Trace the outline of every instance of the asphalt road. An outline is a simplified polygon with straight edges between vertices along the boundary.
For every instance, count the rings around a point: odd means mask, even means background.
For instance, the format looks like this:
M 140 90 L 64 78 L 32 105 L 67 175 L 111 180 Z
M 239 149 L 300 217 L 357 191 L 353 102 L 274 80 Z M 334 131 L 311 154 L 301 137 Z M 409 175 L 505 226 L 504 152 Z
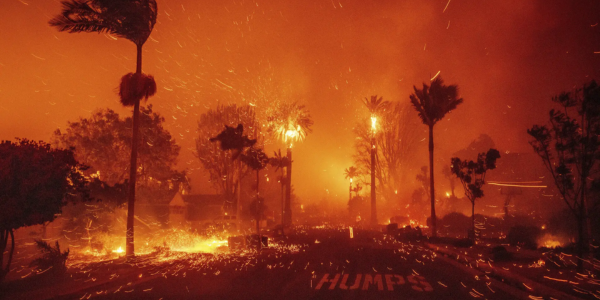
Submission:
M 423 247 L 417 242 L 399 242 L 386 238 L 383 234 L 366 231 L 354 232 L 354 238 L 350 239 L 347 229 L 305 229 L 285 242 L 300 245 L 299 251 L 265 250 L 259 255 L 242 256 L 228 255 L 224 258 L 207 260 L 203 257 L 188 257 L 152 264 L 152 267 L 143 264 L 113 272 L 119 277 L 91 287 L 64 294 L 53 299 L 357 299 L 514 299 L 490 283 L 489 279 L 471 274 L 454 264 Z

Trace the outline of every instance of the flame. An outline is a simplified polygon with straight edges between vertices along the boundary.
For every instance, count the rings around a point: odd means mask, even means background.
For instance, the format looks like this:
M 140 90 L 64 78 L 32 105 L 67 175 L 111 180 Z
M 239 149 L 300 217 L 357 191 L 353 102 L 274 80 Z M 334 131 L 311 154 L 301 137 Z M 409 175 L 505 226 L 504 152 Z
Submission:
M 549 234 L 545 234 L 537 241 L 538 247 L 555 248 L 563 246 L 566 242 L 565 239 L 558 236 L 556 236 Z
M 375 116 L 371 116 L 371 128 L 373 132 L 375 132 L 377 127 L 377 117 Z
M 560 247 L 561 245 L 561 243 L 559 241 L 555 240 L 546 240 L 543 245 L 547 248 L 553 248 Z
M 117 253 L 121 254 L 119 253 L 124 253 L 124 251 L 120 245 L 119 248 L 115 250 L 112 250 L 113 253 Z

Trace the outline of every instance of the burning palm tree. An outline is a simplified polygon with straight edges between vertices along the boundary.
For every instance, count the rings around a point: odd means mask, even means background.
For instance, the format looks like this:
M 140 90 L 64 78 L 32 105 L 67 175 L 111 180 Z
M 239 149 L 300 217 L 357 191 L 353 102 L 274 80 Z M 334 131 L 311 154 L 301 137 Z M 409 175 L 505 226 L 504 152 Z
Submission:
M 431 216 L 432 236 L 437 236 L 437 232 L 435 208 L 434 175 L 433 171 L 434 169 L 433 165 L 434 161 L 433 154 L 434 147 L 433 136 L 433 128 L 436 123 L 444 118 L 445 115 L 454 109 L 463 102 L 463 99 L 458 97 L 458 89 L 457 85 L 452 85 L 448 86 L 444 85 L 440 75 L 432 80 L 430 87 L 424 84 L 422 89 L 414 88 L 415 93 L 410 95 L 411 102 L 417 111 L 423 123 L 429 127 L 429 150 L 430 184 Z
M 66 31 L 70 33 L 89 32 L 106 32 L 132 41 L 136 46 L 137 51 L 136 72 L 125 75 L 121 81 L 119 95 L 124 106 L 133 106 L 133 131 L 130 164 L 126 242 L 126 255 L 129 259 L 134 256 L 134 209 L 137 166 L 137 152 L 139 136 L 139 105 L 142 98 L 146 99 L 156 93 L 156 84 L 153 77 L 142 73 L 142 48 L 149 37 L 157 20 L 157 4 L 155 0 L 71 0 L 62 2 L 62 13 L 49 21 L 50 25 L 56 27 L 61 31 Z
M 371 224 L 376 226 L 377 222 L 376 197 L 376 185 L 375 162 L 377 150 L 376 147 L 376 141 L 375 137 L 377 130 L 377 119 L 379 114 L 389 105 L 389 101 L 383 101 L 382 97 L 377 98 L 377 95 L 375 95 L 370 98 L 365 98 L 363 102 L 368 109 L 371 115 Z
M 286 168 L 287 172 L 286 181 L 287 184 L 286 193 L 284 215 L 285 224 L 290 225 L 292 220 L 291 203 L 291 187 L 292 153 L 292 147 L 295 142 L 302 141 L 311 130 L 313 122 L 309 113 L 304 105 L 299 105 L 295 102 L 290 104 L 286 103 L 282 104 L 280 108 L 269 119 L 269 130 L 277 137 L 287 145 L 287 154 L 288 164 Z

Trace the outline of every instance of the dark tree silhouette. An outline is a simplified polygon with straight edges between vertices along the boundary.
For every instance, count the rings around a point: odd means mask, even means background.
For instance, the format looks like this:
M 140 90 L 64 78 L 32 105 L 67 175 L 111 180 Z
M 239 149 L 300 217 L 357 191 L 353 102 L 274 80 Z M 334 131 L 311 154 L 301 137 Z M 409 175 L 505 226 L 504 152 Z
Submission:
M 216 136 L 209 139 L 210 143 L 219 142 L 220 150 L 224 152 L 230 151 L 234 153 L 231 157 L 231 161 L 237 160 L 247 147 L 252 147 L 256 142 L 256 140 L 250 140 L 247 136 L 243 135 L 243 124 L 238 124 L 236 128 L 225 125 L 225 129 Z M 239 222 L 239 196 L 236 206 L 236 217 Z M 240 192 L 239 189 L 241 177 L 241 173 L 238 174 L 238 193 L 238 197 Z M 253 163 L 249 159 L 248 162 Z M 242 161 L 240 158 L 240 164 Z
M 357 183 L 355 187 L 353 188 L 352 189 L 353 192 L 355 192 L 355 196 L 359 196 L 359 192 L 364 188 L 359 184 L 361 183 Z
M 210 142 L 220 141 L 220 148 L 224 151 L 231 150 L 235 151 L 234 157 L 233 155 L 232 160 L 235 160 L 240 153 L 247 147 L 252 147 L 256 143 L 256 139 L 250 139 L 246 136 L 243 136 L 243 124 L 238 124 L 236 128 L 230 127 L 226 125 L 224 130 L 215 137 L 209 139 Z
M 232 129 L 231 136 L 235 135 L 236 128 L 240 123 L 249 136 L 257 136 L 258 126 L 257 126 L 254 108 L 248 105 L 238 106 L 233 104 L 225 106 L 220 105 L 213 109 L 209 109 L 208 111 L 201 115 L 198 121 L 196 145 L 196 155 L 201 163 L 203 168 L 208 172 L 211 183 L 216 190 L 223 195 L 227 202 L 225 207 L 230 213 L 238 218 L 237 211 L 241 193 L 240 192 L 241 180 L 250 174 L 251 169 L 244 165 L 240 160 L 236 159 L 240 152 L 234 149 L 226 151 L 222 151 L 220 143 L 210 141 L 211 138 L 216 138 L 223 130 L 225 125 Z M 224 145 L 229 149 L 231 145 Z
M 445 86 L 441 76 L 437 76 L 431 83 L 431 87 L 424 83 L 422 89 L 418 89 L 414 86 L 414 93 L 409 96 L 412 104 L 417 111 L 419 116 L 424 124 L 428 126 L 429 130 L 429 145 L 430 189 L 431 209 L 432 231 L 433 237 L 437 236 L 437 226 L 435 210 L 434 170 L 434 152 L 433 129 L 434 125 L 439 121 L 443 119 L 446 114 L 455 109 L 458 105 L 462 103 L 463 99 L 458 97 L 458 89 L 457 85 Z
M 455 179 L 452 175 L 451 170 L 449 166 L 444 166 L 442 170 L 442 173 L 446 179 L 448 179 L 450 185 L 451 195 L 449 195 L 453 198 L 455 198 Z
M 260 231 L 260 220 L 263 218 L 264 212 L 263 198 L 260 195 L 259 185 L 260 179 L 260 171 L 266 167 L 269 162 L 269 157 L 260 148 L 250 147 L 241 156 L 241 161 L 247 165 L 247 166 L 256 171 L 256 196 L 255 200 L 256 202 L 253 214 L 256 220 L 256 230 L 259 237 L 259 241 L 258 246 L 260 250 L 262 243 Z M 243 148 L 245 144 L 252 143 L 243 138 L 239 139 L 242 143 L 241 147 Z
M 552 101 L 560 105 L 561 109 L 549 111 L 549 125 L 535 125 L 526 132 L 534 138 L 530 142 L 534 150 L 540 157 L 546 167 L 550 172 L 557 188 L 566 204 L 577 221 L 578 233 L 578 255 L 581 259 L 587 253 L 589 246 L 590 231 L 587 202 L 591 191 L 597 180 L 589 183 L 590 178 L 598 178 L 597 162 L 600 157 L 600 88 L 594 80 L 571 92 L 564 92 L 557 96 L 553 97 Z M 579 258 L 578 267 L 583 269 L 583 261 Z
M 420 169 L 420 173 L 418 173 L 415 177 L 416 180 L 421 183 L 422 191 L 423 189 L 424 194 L 427 194 L 430 190 L 430 179 L 427 173 L 427 166 L 422 166 Z
M 61 31 L 66 31 L 70 33 L 89 32 L 107 32 L 132 41 L 136 46 L 137 53 L 136 72 L 128 74 L 122 77 L 119 93 L 123 106 L 133 106 L 133 134 L 130 163 L 129 191 L 126 242 L 126 255 L 129 259 L 134 256 L 134 210 L 137 168 L 137 157 L 139 118 L 139 105 L 142 98 L 146 99 L 156 93 L 156 84 L 153 77 L 142 73 L 142 48 L 149 37 L 157 20 L 157 4 L 155 0 L 71 0 L 62 2 L 62 13 L 48 21 L 50 25 L 56 27 Z
M 131 152 L 132 130 L 132 117 L 123 118 L 111 109 L 101 109 L 94 112 L 90 117 L 82 118 L 74 122 L 69 122 L 64 130 L 55 130 L 53 137 L 52 144 L 58 147 L 65 148 L 73 147 L 76 159 L 90 168 L 85 171 L 85 175 L 100 180 L 110 186 L 126 182 L 130 172 L 129 157 Z M 188 185 L 185 171 L 176 170 L 177 161 L 180 149 L 175 140 L 164 127 L 165 118 L 154 111 L 152 105 L 140 106 L 140 144 L 138 148 L 138 162 L 136 190 L 137 198 L 152 203 L 165 203 L 171 200 L 181 184 Z
M 124 117 L 109 109 L 99 109 L 86 118 L 82 117 L 72 122 L 68 122 L 66 128 L 54 132 L 52 143 L 54 147 L 65 148 L 73 147 L 76 160 L 90 167 L 83 173 L 90 178 L 90 193 L 95 199 L 102 200 L 92 206 L 81 203 L 66 207 L 62 215 L 67 221 L 64 225 L 64 229 L 85 234 L 88 222 L 92 221 L 94 229 L 102 232 L 117 230 L 113 225 L 115 209 L 127 203 L 132 132 L 132 116 Z M 164 128 L 165 118 L 155 111 L 151 104 L 147 106 L 140 106 L 140 142 L 138 150 L 138 166 L 136 180 L 136 194 L 137 204 L 141 201 L 154 204 L 167 204 L 182 187 L 189 188 L 188 179 L 184 170 L 180 171 L 176 169 L 180 148 L 168 130 Z
M 462 160 L 456 156 L 451 159 L 451 170 L 454 175 L 456 175 L 462 184 L 466 195 L 472 205 L 472 229 L 470 237 L 475 243 L 476 233 L 474 209 L 476 200 L 483 197 L 484 195 L 482 188 L 485 183 L 485 177 L 488 170 L 492 170 L 496 168 L 496 160 L 501 157 L 498 150 L 492 148 L 485 153 L 478 154 L 477 161 L 472 161 Z
M 275 169 L 275 172 L 281 169 L 281 173 L 279 177 L 279 182 L 281 186 L 281 214 L 282 212 L 281 227 L 282 233 L 283 235 L 284 221 L 285 223 L 284 217 L 285 213 L 284 212 L 285 207 L 284 202 L 285 197 L 284 196 L 284 187 L 287 186 L 287 180 L 283 174 L 284 168 L 287 168 L 289 164 L 289 160 L 286 156 L 282 156 L 280 148 L 278 151 L 274 152 L 274 156 L 270 158 L 269 164 L 277 169 Z
M 54 220 L 57 214 L 60 214 L 63 206 L 70 202 L 90 200 L 87 182 L 82 172 L 86 167 L 76 161 L 72 150 L 52 149 L 50 144 L 20 139 L 15 142 L 7 141 L 0 142 L 0 282 L 4 279 L 9 272 L 15 245 L 13 231 L 21 227 L 43 224 Z M 11 244 L 6 265 L 4 263 L 4 253 L 8 245 L 9 235 L 11 239 Z

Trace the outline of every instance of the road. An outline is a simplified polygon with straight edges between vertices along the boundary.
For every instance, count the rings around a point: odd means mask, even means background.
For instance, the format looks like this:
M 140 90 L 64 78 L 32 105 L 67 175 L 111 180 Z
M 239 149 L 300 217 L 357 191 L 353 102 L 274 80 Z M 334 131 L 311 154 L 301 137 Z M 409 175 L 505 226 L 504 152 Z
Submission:
M 58 296 L 53 299 L 360 299 L 511 299 L 515 298 L 492 285 L 488 279 L 471 274 L 449 261 L 424 248 L 417 242 L 398 242 L 372 231 L 354 231 L 354 238 L 350 239 L 347 229 L 307 229 L 287 239 L 285 244 L 297 244 L 299 248 L 266 249 L 259 255 L 226 255 L 221 258 L 210 258 L 189 256 L 126 268 L 118 270 L 106 270 L 114 276 L 118 273 L 118 277 L 91 287 Z M 95 275 L 92 270 L 87 278 L 101 277 L 99 269 Z

